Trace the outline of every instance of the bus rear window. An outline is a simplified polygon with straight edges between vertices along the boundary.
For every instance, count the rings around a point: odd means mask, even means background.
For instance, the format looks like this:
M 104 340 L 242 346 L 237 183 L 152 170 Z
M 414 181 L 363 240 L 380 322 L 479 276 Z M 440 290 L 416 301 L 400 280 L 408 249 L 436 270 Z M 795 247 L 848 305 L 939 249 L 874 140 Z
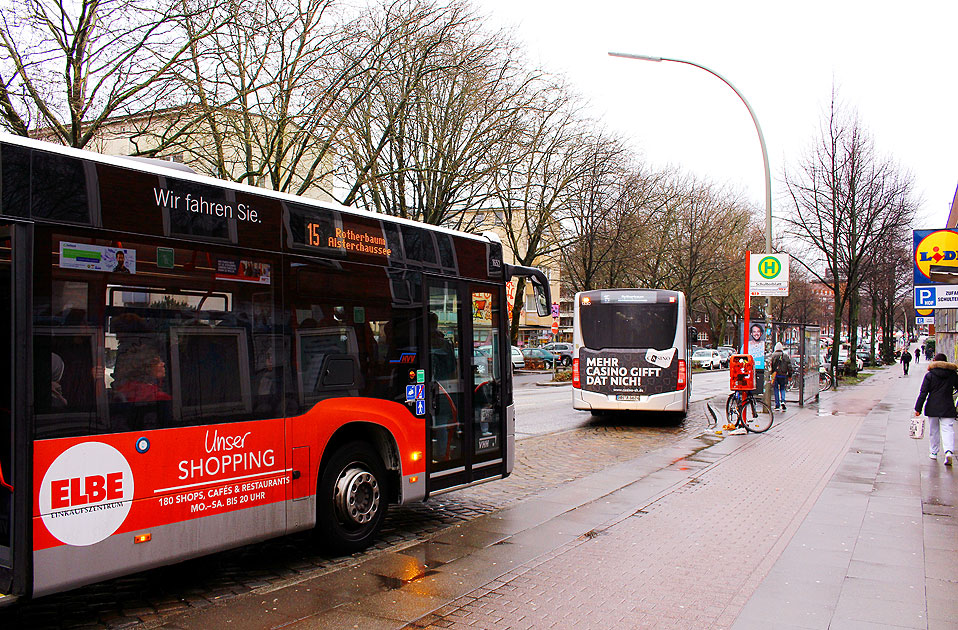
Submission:
M 663 303 L 641 304 L 617 303 L 595 303 L 582 307 L 580 314 L 580 322 L 584 345 L 591 349 L 614 348 L 654 348 L 660 351 L 673 347 L 676 334 L 678 313 L 676 304 Z

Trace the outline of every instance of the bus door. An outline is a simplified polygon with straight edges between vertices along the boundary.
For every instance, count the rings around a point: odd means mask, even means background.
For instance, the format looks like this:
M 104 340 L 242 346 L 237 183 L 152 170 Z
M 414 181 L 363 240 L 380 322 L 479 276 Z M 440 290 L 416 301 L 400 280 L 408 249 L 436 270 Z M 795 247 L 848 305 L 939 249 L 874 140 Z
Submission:
M 502 335 L 499 286 L 462 281 L 430 279 L 428 283 L 426 404 L 429 450 L 428 492 L 460 486 L 477 480 L 502 475 L 503 410 L 502 397 L 505 340 Z
M 15 527 L 14 512 L 18 506 L 14 501 L 13 489 L 21 478 L 15 475 L 14 464 L 15 442 L 12 383 L 14 355 L 13 350 L 13 331 L 14 311 L 23 301 L 14 299 L 13 268 L 13 225 L 0 223 L 0 597 L 17 589 L 13 582 L 14 570 L 14 541 Z

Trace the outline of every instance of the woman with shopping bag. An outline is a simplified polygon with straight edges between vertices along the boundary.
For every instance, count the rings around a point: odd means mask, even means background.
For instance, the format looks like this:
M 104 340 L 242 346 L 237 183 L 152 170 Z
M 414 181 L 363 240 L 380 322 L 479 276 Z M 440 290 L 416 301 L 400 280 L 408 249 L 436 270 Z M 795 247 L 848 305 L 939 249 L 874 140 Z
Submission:
M 937 459 L 940 449 L 944 447 L 944 465 L 951 466 L 954 462 L 954 424 L 957 413 L 953 396 L 958 389 L 958 365 L 947 361 L 947 357 L 940 352 L 928 366 L 915 407 L 915 417 L 920 416 L 924 407 L 924 413 L 928 420 L 929 454 L 930 459 Z

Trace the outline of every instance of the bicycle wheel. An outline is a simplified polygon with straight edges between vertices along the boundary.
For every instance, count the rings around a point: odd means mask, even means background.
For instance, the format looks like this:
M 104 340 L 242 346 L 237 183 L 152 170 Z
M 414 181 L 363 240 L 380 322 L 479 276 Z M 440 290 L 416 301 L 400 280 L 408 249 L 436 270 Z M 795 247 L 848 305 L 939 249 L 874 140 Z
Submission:
M 759 433 L 766 431 L 772 426 L 773 420 L 773 412 L 769 407 L 761 398 L 751 397 L 745 401 L 741 419 L 744 423 L 745 428 L 750 432 Z
M 726 423 L 734 425 L 737 421 L 738 417 L 738 392 L 732 392 L 728 397 L 726 403 Z
M 826 371 L 827 372 L 820 372 L 820 391 L 824 391 L 832 389 L 833 385 L 833 381 L 832 377 L 830 373 Z

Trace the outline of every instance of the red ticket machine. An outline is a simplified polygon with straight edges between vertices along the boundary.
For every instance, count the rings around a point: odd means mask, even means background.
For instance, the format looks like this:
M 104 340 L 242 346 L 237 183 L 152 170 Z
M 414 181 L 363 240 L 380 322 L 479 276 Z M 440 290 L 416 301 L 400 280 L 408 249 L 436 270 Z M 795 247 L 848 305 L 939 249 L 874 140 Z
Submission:
M 733 391 L 750 391 L 755 389 L 755 363 L 753 357 L 747 354 L 735 354 L 729 358 L 730 389 Z

